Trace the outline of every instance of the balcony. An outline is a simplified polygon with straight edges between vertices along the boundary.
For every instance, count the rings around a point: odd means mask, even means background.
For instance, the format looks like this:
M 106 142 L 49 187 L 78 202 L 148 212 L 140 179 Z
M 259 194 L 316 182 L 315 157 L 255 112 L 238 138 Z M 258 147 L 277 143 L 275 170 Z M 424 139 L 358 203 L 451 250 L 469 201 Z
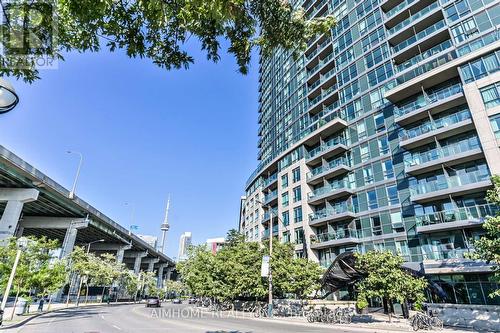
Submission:
M 480 205 L 458 208 L 453 210 L 441 211 L 429 214 L 415 216 L 417 233 L 429 233 L 441 231 L 445 231 L 472 227 L 476 227 L 482 224 L 487 217 L 496 215 L 500 210 L 498 206 L 489 204 L 485 205 Z
M 404 71 L 431 57 L 453 47 L 453 45 L 450 39 L 448 39 L 441 43 L 436 45 L 429 49 L 423 52 L 416 55 L 400 64 L 394 66 L 396 74 Z
M 306 163 L 310 163 L 311 164 L 316 163 L 321 160 L 322 157 L 326 159 L 333 156 L 348 150 L 346 140 L 340 137 L 333 138 L 328 141 L 308 152 L 307 157 Z
M 317 235 L 317 243 L 311 243 L 310 247 L 313 249 L 318 249 L 331 247 L 345 245 L 353 244 L 357 244 L 361 242 L 359 238 L 360 233 L 356 230 L 350 229 L 343 230 L 339 230 L 334 232 L 325 233 Z
M 472 146 L 467 143 L 462 143 L 457 143 L 423 152 L 413 153 L 404 158 L 405 167 L 405 171 L 407 174 L 416 175 L 428 172 L 442 169 L 442 164 L 446 164 L 448 166 L 452 166 L 475 160 L 484 156 L 481 148 L 476 146 Z
M 395 121 L 400 125 L 405 125 L 427 117 L 429 111 L 433 114 L 443 111 L 464 103 L 465 101 L 461 84 L 455 84 L 430 93 L 421 94 L 414 100 L 401 106 L 394 108 Z
M 482 261 L 473 260 L 468 258 L 468 255 L 474 252 L 474 248 L 461 247 L 459 248 L 454 248 L 454 244 L 449 244 L 431 245 L 427 244 L 422 246 L 423 266 L 426 274 L 436 274 L 481 273 L 492 272 L 493 265 Z
M 274 185 L 277 181 L 278 176 L 277 173 L 274 173 L 266 179 L 264 180 L 263 185 L 263 189 L 265 189 L 272 185 L 273 183 Z
M 445 20 L 441 20 L 426 28 L 412 36 L 400 42 L 391 48 L 396 59 L 400 52 L 408 48 L 412 47 L 416 47 L 421 41 L 426 40 L 430 36 L 434 36 L 435 32 L 445 31 L 447 27 Z M 438 32 L 436 35 L 440 35 Z
M 275 190 L 269 193 L 264 196 L 264 203 L 265 205 L 269 205 L 270 204 L 276 200 L 277 200 L 278 194 L 277 190 Z
M 341 157 L 329 162 L 327 165 L 323 165 L 315 168 L 310 171 L 307 175 L 307 182 L 312 185 L 320 184 L 324 179 L 329 179 L 351 171 L 350 162 L 346 157 Z
M 498 49 L 500 43 L 495 42 L 465 54 L 460 53 L 453 51 L 423 64 L 417 68 L 398 77 L 398 85 L 385 92 L 385 98 L 395 103 L 403 100 L 422 91 L 422 89 L 427 89 L 448 81 L 453 78 L 458 77 L 458 67 L 477 58 L 495 51 Z
M 469 110 L 465 109 L 457 113 L 455 113 L 433 121 L 432 120 L 413 128 L 407 130 L 403 129 L 399 134 L 400 140 L 400 147 L 407 149 L 412 149 L 424 145 L 432 144 L 436 139 L 439 140 L 472 130 L 474 127 Z
M 440 199 L 448 198 L 453 195 L 461 195 L 487 191 L 491 186 L 490 176 L 480 171 L 476 171 L 474 172 L 461 174 L 449 177 L 440 175 L 440 179 L 435 180 L 423 183 L 418 183 L 414 186 L 410 186 L 410 200 L 414 202 L 421 203 L 427 202 Z
M 320 210 L 316 211 L 316 212 L 309 215 L 309 226 L 319 226 L 325 224 L 329 222 L 334 222 L 350 220 L 354 219 L 356 215 L 354 211 L 352 206 L 347 204 L 343 204 L 341 205 L 337 205 L 331 208 L 327 208 Z
M 322 203 L 328 199 L 332 199 L 344 197 L 350 195 L 354 193 L 353 189 L 351 189 L 350 183 L 344 180 L 339 180 L 341 181 L 336 181 L 313 191 L 308 194 L 308 203 L 313 205 L 315 204 Z
M 271 214 L 268 210 L 264 213 L 263 217 L 262 224 L 266 223 L 270 220 L 271 216 Z M 273 220 L 276 216 L 277 218 L 278 210 L 277 208 L 273 208 L 271 209 L 273 218 Z
M 438 1 L 437 1 L 425 7 L 416 13 L 412 15 L 396 25 L 387 30 L 388 41 L 392 41 L 398 38 L 400 34 L 408 30 L 412 27 L 417 28 L 425 24 L 425 21 L 430 19 L 437 14 L 442 16 L 440 6 Z
M 411 4 L 416 2 L 418 0 L 406 0 L 384 13 L 385 19 L 387 20 L 393 17 L 396 13 L 400 13 L 402 10 Z

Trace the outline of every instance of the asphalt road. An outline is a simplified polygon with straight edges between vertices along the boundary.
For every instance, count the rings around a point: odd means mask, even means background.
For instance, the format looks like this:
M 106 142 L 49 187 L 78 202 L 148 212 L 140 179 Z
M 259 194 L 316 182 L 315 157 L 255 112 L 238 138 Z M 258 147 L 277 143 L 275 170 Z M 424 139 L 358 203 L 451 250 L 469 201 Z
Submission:
M 142 303 L 133 305 L 122 305 L 100 306 L 75 309 L 68 309 L 43 315 L 33 319 L 22 326 L 14 328 L 1 330 L 0 332 L 45 333 L 101 333 L 148 332 L 231 333 L 283 333 L 296 333 L 355 332 L 354 330 L 335 329 L 334 327 L 321 324 L 311 324 L 295 322 L 276 321 L 243 316 L 236 313 L 215 313 L 203 311 L 187 305 L 179 305 L 165 304 L 159 309 L 146 308 Z

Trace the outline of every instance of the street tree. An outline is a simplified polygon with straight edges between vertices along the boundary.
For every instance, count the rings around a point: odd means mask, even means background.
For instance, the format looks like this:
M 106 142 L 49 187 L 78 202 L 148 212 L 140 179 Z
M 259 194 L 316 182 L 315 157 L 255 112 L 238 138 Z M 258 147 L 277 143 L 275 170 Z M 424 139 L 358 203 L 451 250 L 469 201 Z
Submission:
M 189 254 L 187 260 L 179 264 L 178 268 L 184 281 L 193 293 L 199 296 L 214 298 L 219 301 L 232 300 L 239 298 L 263 299 L 268 294 L 268 284 L 267 279 L 261 277 L 261 267 L 262 257 L 268 254 L 268 247 L 266 243 L 262 244 L 255 242 L 245 242 L 243 237 L 235 231 L 229 231 L 225 246 L 215 254 L 208 251 L 205 246 L 194 247 Z M 293 293 L 297 298 L 304 298 L 318 288 L 322 270 L 318 264 L 302 259 L 294 258 L 294 252 L 291 244 L 282 244 L 277 241 L 272 253 L 271 267 L 273 274 L 273 294 L 279 298 Z
M 48 262 L 44 264 L 37 270 L 33 276 L 33 285 L 38 292 L 38 296 L 42 297 L 47 295 L 49 298 L 48 309 L 49 311 L 52 303 L 52 299 L 51 295 L 62 289 L 67 282 L 69 277 L 69 273 L 68 268 L 67 261 L 63 259 L 55 259 L 55 260 Z
M 302 8 L 295 8 L 288 0 L 137 0 L 127 1 L 105 0 L 54 0 L 45 2 L 18 0 L 0 0 L 5 18 L 0 26 L 2 36 L 24 36 L 36 33 L 37 42 L 35 46 L 29 44 L 26 39 L 3 39 L 1 45 L 4 52 L 0 57 L 1 64 L 8 64 L 0 68 L 0 75 L 14 76 L 31 83 L 40 77 L 35 65 L 37 57 L 48 53 L 57 59 L 63 60 L 62 52 L 97 52 L 104 46 L 111 51 L 122 49 L 128 57 L 148 58 L 160 68 L 171 69 L 188 68 L 195 58 L 186 51 L 186 44 L 191 39 L 197 40 L 208 59 L 216 62 L 220 59 L 221 41 L 228 40 L 228 52 L 234 56 L 240 72 L 247 73 L 253 49 L 258 46 L 264 56 L 269 55 L 272 50 L 279 47 L 290 50 L 296 55 L 307 46 L 307 41 L 318 34 L 326 33 L 335 23 L 334 17 L 308 18 Z M 15 66 L 21 61 L 24 66 Z M 27 28 L 35 26 L 36 30 Z
M 54 252 L 59 246 L 58 240 L 51 240 L 45 237 L 36 238 L 30 236 L 26 248 L 24 248 L 16 270 L 12 286 L 15 293 L 14 308 L 20 295 L 29 295 L 30 291 L 38 286 L 41 277 L 40 270 L 50 264 L 50 262 L 54 257 Z M 16 238 L 12 237 L 6 241 L 6 245 L 0 248 L 0 285 L 4 288 L 9 278 L 17 252 Z
M 384 299 L 390 302 L 395 301 L 402 304 L 408 301 L 413 301 L 419 308 L 425 299 L 424 289 L 426 288 L 427 282 L 423 277 L 419 278 L 413 276 L 402 269 L 404 259 L 400 256 L 388 251 L 383 252 L 375 251 L 371 251 L 364 254 L 356 253 L 356 269 L 364 273 L 365 277 L 361 281 L 356 284 L 358 294 L 357 299 L 357 304 L 359 308 L 365 308 L 368 304 L 368 299 L 373 298 L 377 298 Z M 391 321 L 391 311 L 388 311 L 389 321 Z
M 494 273 L 494 278 L 499 285 L 500 283 L 500 211 L 494 216 L 487 217 L 483 224 L 483 228 L 487 233 L 478 240 L 474 242 L 474 247 L 475 251 L 468 256 L 473 259 L 483 260 L 492 265 L 492 269 Z M 496 175 L 491 178 L 494 188 L 487 191 L 487 201 L 497 206 L 500 206 L 500 175 Z M 500 296 L 500 289 L 496 289 L 488 295 L 492 298 Z

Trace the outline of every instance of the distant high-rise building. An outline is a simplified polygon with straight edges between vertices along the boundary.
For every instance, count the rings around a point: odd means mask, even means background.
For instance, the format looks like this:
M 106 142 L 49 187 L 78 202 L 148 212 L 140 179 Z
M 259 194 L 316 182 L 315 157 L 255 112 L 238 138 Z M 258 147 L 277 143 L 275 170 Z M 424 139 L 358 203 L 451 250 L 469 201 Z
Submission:
M 186 260 L 188 252 L 187 254 L 188 249 L 191 244 L 192 240 L 192 233 L 190 232 L 184 232 L 180 237 L 179 246 L 178 257 L 178 261 Z
M 225 242 L 225 238 L 223 237 L 218 237 L 220 238 L 215 238 L 207 239 L 206 244 L 207 244 L 207 248 L 214 254 L 221 249 Z
M 308 18 L 333 15 L 338 23 L 329 32 L 311 38 L 300 57 L 280 48 L 260 60 L 258 135 L 258 166 L 246 183 L 245 198 L 241 200 L 240 229 L 248 241 L 261 241 L 273 236 L 284 242 L 293 243 L 296 257 L 305 257 L 327 267 L 343 252 L 389 251 L 400 254 L 408 265 L 419 269 L 444 287 L 450 303 L 500 304 L 500 297 L 492 299 L 486 295 L 493 289 L 490 264 L 468 260 L 467 253 L 474 251 L 473 242 L 484 234 L 482 224 L 487 216 L 496 214 L 499 208 L 485 201 L 486 191 L 493 187 L 489 176 L 500 173 L 500 7 L 499 1 L 401 0 L 291 0 L 293 6 L 303 8 Z
M 158 247 L 157 246 L 158 239 L 156 236 L 148 235 L 137 235 L 138 237 L 154 248 Z

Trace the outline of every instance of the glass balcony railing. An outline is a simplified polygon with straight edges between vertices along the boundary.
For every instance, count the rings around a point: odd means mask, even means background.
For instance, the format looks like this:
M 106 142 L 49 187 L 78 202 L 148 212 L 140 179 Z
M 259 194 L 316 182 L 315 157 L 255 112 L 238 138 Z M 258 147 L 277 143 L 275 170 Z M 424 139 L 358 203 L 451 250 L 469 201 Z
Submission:
M 398 84 L 402 84 L 414 78 L 424 74 L 434 69 L 451 61 L 457 57 L 456 51 L 452 50 L 454 51 L 449 52 L 438 57 L 417 67 L 416 68 L 397 77 L 396 80 Z
M 345 157 L 341 157 L 334 160 L 330 161 L 327 165 L 318 167 L 313 169 L 307 174 L 307 178 L 309 179 L 317 175 L 340 166 L 342 165 L 349 166 L 350 166 L 350 164 L 349 160 Z
M 273 208 L 273 210 L 272 208 L 270 213 L 268 210 L 264 213 L 263 217 L 263 221 L 265 221 L 269 220 L 271 216 L 271 211 L 272 213 L 273 218 L 277 216 L 278 212 L 277 208 Z
M 480 147 L 475 145 L 471 145 L 466 141 L 452 144 L 440 148 L 436 148 L 423 152 L 419 152 L 411 154 L 405 156 L 404 161 L 405 167 L 411 167 L 433 161 L 450 156 L 473 150 Z
M 429 94 L 421 95 L 414 100 L 401 106 L 394 108 L 394 112 L 396 116 L 402 116 L 406 114 L 417 110 L 440 100 L 444 99 L 462 92 L 462 88 L 461 84 L 455 84 L 438 90 Z
M 340 144 L 346 144 L 346 140 L 344 138 L 340 137 L 336 137 L 336 138 L 331 139 L 328 141 L 308 152 L 308 159 L 313 158 L 318 155 L 322 152 L 329 149 L 334 146 Z
M 404 8 L 416 1 L 418 0 L 405 0 L 398 5 L 387 12 L 385 14 L 386 19 L 390 18 L 391 17 L 395 14 L 399 12 Z
M 396 53 L 411 45 L 420 40 L 440 29 L 444 28 L 446 25 L 445 20 L 442 20 L 438 22 L 421 31 L 415 35 L 407 39 L 396 45 L 392 48 L 394 53 Z
M 459 56 L 463 56 L 464 55 L 472 52 L 482 47 L 493 43 L 500 39 L 500 30 L 496 29 L 495 30 L 483 36 L 463 45 L 456 49 Z
M 445 248 L 447 246 L 437 245 L 424 245 L 420 248 L 422 248 L 422 254 L 423 260 L 435 260 L 458 259 L 467 259 L 467 254 L 474 252 L 474 248 L 466 248 L 446 249 L 436 250 L 436 248 L 441 247 Z
M 266 203 L 276 198 L 277 198 L 278 194 L 277 190 L 273 191 L 265 195 L 264 200 L 265 204 Z
M 330 208 L 326 208 L 324 209 L 318 210 L 311 214 L 309 216 L 310 221 L 314 221 L 320 219 L 326 218 L 328 217 L 332 217 L 336 215 L 347 213 L 349 212 L 354 213 L 354 209 L 353 209 L 352 205 L 345 203 L 341 204 L 338 204 Z
M 464 173 L 455 175 L 450 177 L 442 176 L 435 180 L 416 184 L 410 187 L 410 192 L 411 196 L 421 195 L 456 187 L 480 182 L 488 180 L 490 177 L 490 175 L 483 171 L 479 170 L 469 173 Z
M 478 205 L 466 207 L 462 207 L 451 210 L 440 211 L 428 214 L 416 215 L 415 218 L 417 226 L 426 226 L 438 224 L 448 223 L 458 221 L 462 221 L 476 219 L 484 219 L 491 216 L 495 216 L 500 210 L 498 206 L 490 204 L 483 205 Z
M 401 22 L 395 26 L 388 30 L 388 35 L 390 36 L 404 28 L 422 17 L 435 9 L 439 8 L 439 3 L 440 2 L 436 1 L 418 12 L 412 15 L 408 18 Z
M 270 176 L 264 181 L 263 186 L 266 187 L 270 185 L 272 183 L 277 180 L 278 177 L 277 173 L 275 173 Z
M 438 119 L 434 121 L 429 121 L 423 124 L 413 128 L 405 130 L 405 128 L 399 132 L 399 136 L 401 140 L 406 140 L 415 138 L 438 129 L 458 123 L 468 119 L 471 119 L 471 115 L 468 109 L 466 109 L 461 111 Z
M 325 233 L 319 234 L 317 236 L 318 242 L 324 242 L 349 238 L 360 238 L 360 233 L 358 230 L 350 229 L 342 229 L 332 232 Z
M 447 40 L 429 49 L 422 53 L 415 56 L 400 64 L 395 66 L 396 73 L 403 71 L 419 63 L 420 62 L 425 60 L 432 56 L 450 48 L 453 46 L 451 40 Z
M 351 188 L 350 183 L 345 180 L 340 180 L 333 182 L 328 185 L 314 190 L 308 194 L 308 198 L 310 199 L 314 199 L 316 197 L 321 196 L 328 193 L 343 189 L 349 189 Z

